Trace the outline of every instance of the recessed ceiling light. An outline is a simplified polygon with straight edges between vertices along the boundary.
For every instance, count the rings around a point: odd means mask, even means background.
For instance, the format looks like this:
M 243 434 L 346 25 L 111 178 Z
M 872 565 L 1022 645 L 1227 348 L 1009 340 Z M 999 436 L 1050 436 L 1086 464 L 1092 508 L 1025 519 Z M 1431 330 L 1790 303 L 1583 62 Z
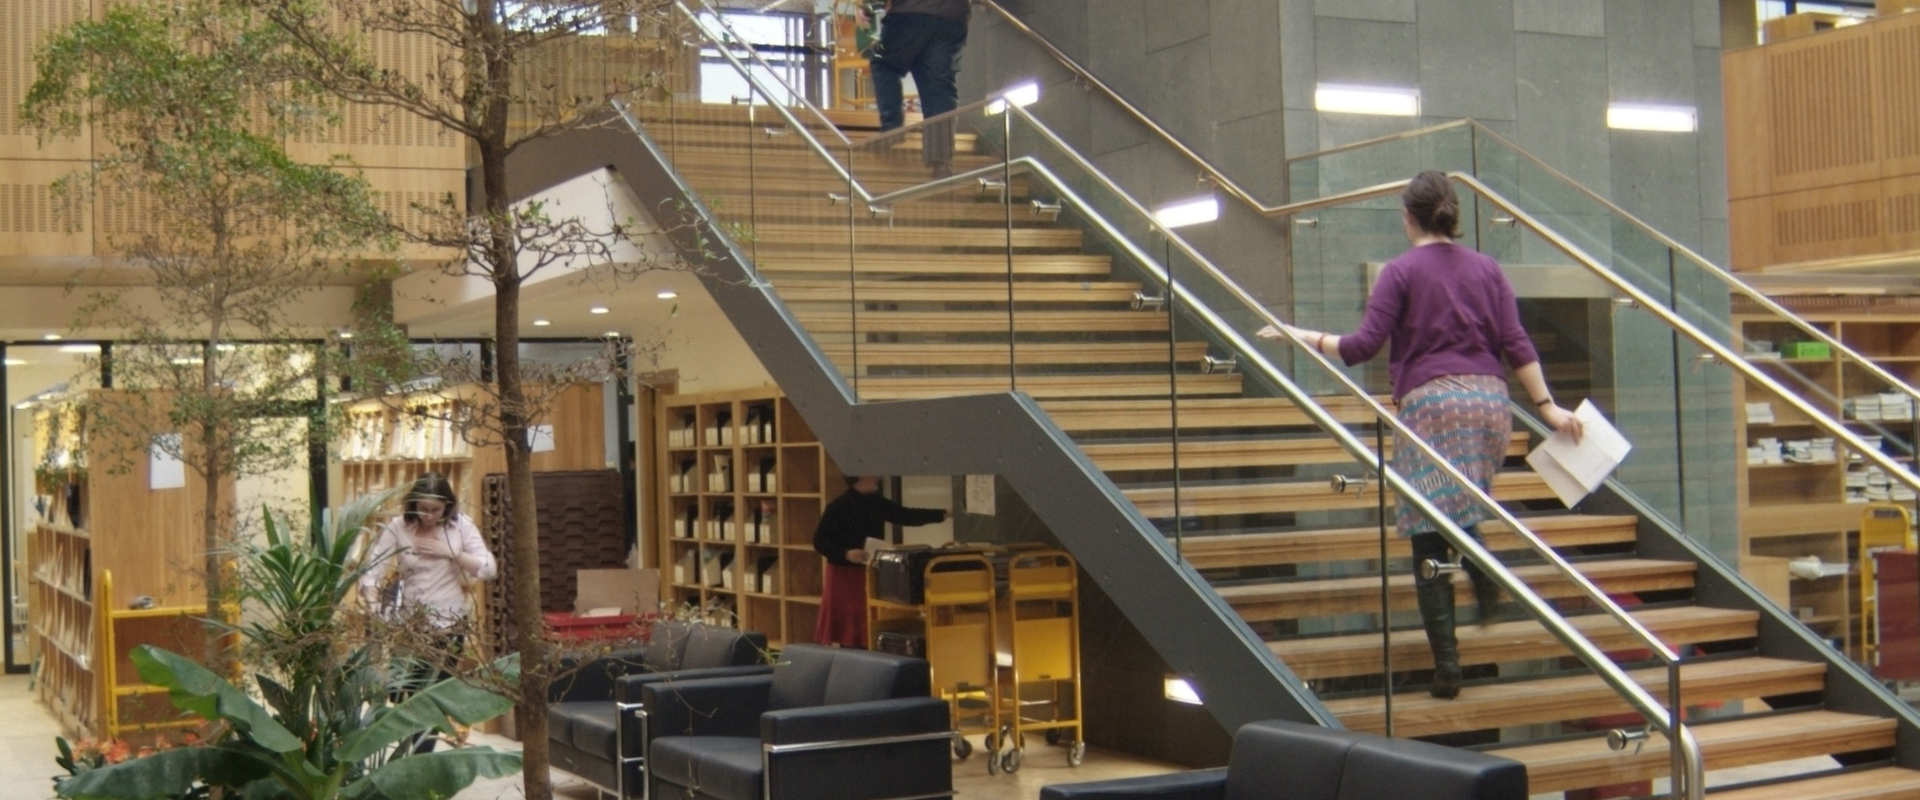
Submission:
M 96 344 L 74 344 L 63 346 L 59 348 L 59 352 L 85 354 L 98 353 L 101 349 L 100 345 Z
M 57 333 L 47 333 L 42 336 L 43 340 L 52 341 L 56 341 L 62 339 L 61 335 Z
M 609 330 L 604 335 L 610 338 L 617 338 L 621 336 L 621 332 L 617 330 Z
M 345 330 L 338 332 L 337 337 L 343 339 L 351 339 L 355 337 L 355 333 L 352 331 Z
M 28 364 L 26 360 L 15 358 L 9 358 L 11 357 L 3 359 L 6 366 L 22 366 Z
M 606 306 L 602 305 L 597 305 L 590 308 L 590 313 L 598 315 L 610 313 L 610 309 Z
M 532 324 L 537 327 L 544 327 L 549 326 L 552 324 L 550 320 L 542 318 L 532 320 Z
M 669 289 L 663 289 L 658 292 L 656 296 L 658 299 L 667 300 L 675 299 L 679 296 L 676 291 Z

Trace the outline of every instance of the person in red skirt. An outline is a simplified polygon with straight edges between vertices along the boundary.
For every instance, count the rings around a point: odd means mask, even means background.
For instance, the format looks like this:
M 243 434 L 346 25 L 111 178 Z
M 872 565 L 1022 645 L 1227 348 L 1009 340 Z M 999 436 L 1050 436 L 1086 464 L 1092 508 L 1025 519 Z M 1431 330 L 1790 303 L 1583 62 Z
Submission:
M 884 539 L 886 523 L 915 526 L 944 522 L 948 513 L 940 509 L 906 508 L 878 493 L 881 478 L 874 476 L 847 476 L 848 490 L 826 506 L 814 535 L 814 548 L 826 559 L 821 610 L 816 623 L 815 641 L 820 644 L 864 649 L 868 646 L 865 566 L 870 556 L 865 549 L 867 538 Z

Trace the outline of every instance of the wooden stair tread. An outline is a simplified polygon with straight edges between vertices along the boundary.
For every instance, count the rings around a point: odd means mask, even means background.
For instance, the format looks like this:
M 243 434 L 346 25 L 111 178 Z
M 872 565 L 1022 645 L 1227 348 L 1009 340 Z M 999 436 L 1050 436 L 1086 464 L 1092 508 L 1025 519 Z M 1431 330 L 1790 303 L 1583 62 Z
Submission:
M 1705 794 L 1713 800 L 1909 800 L 1920 795 L 1920 771 L 1896 767 L 1883 767 L 1874 769 L 1809 778 L 1793 782 L 1715 791 L 1710 790 Z
M 853 244 L 856 254 L 868 248 L 881 247 L 903 248 L 920 247 L 948 252 L 956 248 L 998 248 L 1072 250 L 1081 247 L 1083 233 L 1076 228 L 1019 228 L 1007 229 L 982 227 L 861 225 L 853 231 Z M 754 227 L 757 248 L 762 250 L 794 245 L 848 245 L 848 230 L 843 227 L 780 223 L 764 223 Z
M 1337 492 L 1323 480 L 1307 480 L 1219 485 L 1185 486 L 1180 489 L 1178 513 L 1184 516 L 1282 513 L 1334 509 L 1371 508 L 1377 506 L 1380 489 L 1371 481 L 1365 489 Z M 1497 472 L 1493 478 L 1491 495 L 1500 502 L 1556 499 L 1555 495 L 1543 478 L 1529 471 Z M 1124 493 L 1148 518 L 1170 518 L 1176 513 L 1173 487 L 1125 489 Z M 1396 502 L 1389 491 L 1388 506 Z
M 928 342 L 924 343 L 860 343 L 856 349 L 860 366 L 917 366 L 1006 365 L 1009 359 L 1009 348 L 1005 342 L 971 343 Z M 1016 342 L 1011 356 L 1018 365 L 1166 363 L 1169 355 L 1165 342 Z M 855 344 L 838 343 L 821 345 L 823 351 L 837 362 L 852 362 L 856 353 Z M 1206 351 L 1206 342 L 1181 343 L 1174 356 L 1183 363 L 1197 362 Z
M 1381 638 L 1378 631 L 1354 634 L 1296 639 L 1268 643 L 1268 648 L 1302 679 L 1313 680 L 1344 676 L 1378 674 L 1381 670 Z M 1690 606 L 1632 611 L 1630 615 L 1669 646 L 1750 638 L 1758 633 L 1758 611 Z M 1531 618 L 1483 626 L 1459 624 L 1456 631 L 1462 664 L 1479 664 L 1553 657 L 1571 654 L 1544 626 Z M 1568 618 L 1569 623 L 1604 651 L 1621 651 L 1642 648 L 1640 640 L 1606 614 L 1584 614 Z M 1429 669 L 1434 666 L 1424 630 L 1408 629 L 1391 633 L 1392 668 L 1396 671 Z
M 1088 332 L 1126 333 L 1152 333 L 1165 331 L 1169 322 L 1164 315 L 1109 310 L 1022 310 L 1010 316 L 1005 310 L 963 311 L 937 310 L 913 311 L 879 311 L 861 310 L 855 313 L 843 308 L 796 309 L 795 318 L 812 332 L 913 333 L 1005 333 L 1011 324 L 1015 331 L 1032 333 L 1049 332 L 1067 333 Z
M 856 298 L 860 302 L 1007 302 L 1010 282 L 987 280 L 961 281 L 935 280 L 861 280 L 852 282 L 811 279 L 782 279 L 774 283 L 775 292 L 788 303 L 805 302 L 848 303 Z M 1011 292 L 1015 302 L 1057 302 L 1122 303 L 1129 301 L 1141 285 L 1136 282 L 1112 281 L 1049 281 L 1013 281 Z
M 1119 375 L 1085 374 L 1020 376 L 1012 386 L 1006 376 L 865 376 L 858 379 L 857 394 L 864 400 L 891 400 L 1001 392 L 1016 389 L 1035 397 L 1076 397 L 1142 395 L 1166 395 L 1169 389 L 1167 376 L 1163 373 L 1156 375 Z M 1182 394 L 1238 394 L 1242 389 L 1239 375 L 1182 374 L 1178 387 Z
M 1445 700 L 1429 697 L 1424 687 L 1394 696 L 1394 734 L 1400 737 L 1418 737 L 1453 732 L 1581 719 L 1630 712 L 1629 705 L 1596 675 L 1577 675 L 1498 684 L 1465 686 L 1457 699 Z M 1753 657 L 1682 664 L 1681 677 L 1686 703 L 1700 703 L 1823 690 L 1826 669 L 1824 663 Z M 1377 734 L 1384 731 L 1384 715 L 1380 696 L 1328 700 L 1326 706 L 1350 729 Z M 1632 670 L 1627 674 L 1656 698 L 1666 697 L 1666 671 L 1665 667 Z
M 1252 439 L 1217 441 L 1181 441 L 1179 451 L 1178 465 L 1184 469 L 1249 466 L 1278 466 L 1351 463 L 1353 458 L 1331 438 L 1303 438 L 1299 439 Z M 1173 468 L 1172 445 L 1167 441 L 1156 442 L 1088 443 L 1080 447 L 1101 470 L 1108 472 L 1135 470 L 1164 470 Z M 1525 455 L 1529 439 L 1527 434 L 1516 432 L 1511 437 L 1507 453 L 1508 457 Z
M 857 258 L 850 259 L 845 249 L 835 252 L 789 250 L 762 243 L 744 248 L 755 261 L 757 271 L 764 273 L 797 272 L 847 274 L 850 267 L 857 273 L 919 275 L 1007 275 L 1010 260 L 1004 255 L 966 254 L 935 254 L 859 253 Z M 1068 254 L 1015 254 L 1012 258 L 1012 271 L 1019 275 L 1108 276 L 1112 271 L 1111 257 L 1102 255 Z
M 1708 769 L 1724 769 L 1822 755 L 1891 747 L 1895 739 L 1896 720 L 1823 710 L 1809 711 L 1729 720 L 1691 726 Z M 1643 747 L 1611 752 L 1600 738 L 1586 738 L 1497 748 L 1489 752 L 1527 764 L 1530 794 L 1645 780 L 1669 776 L 1671 764 L 1667 737 L 1655 731 Z
M 1185 536 L 1180 544 L 1183 557 L 1198 569 L 1291 564 L 1377 558 L 1379 551 L 1379 529 L 1375 527 L 1348 528 L 1234 535 Z M 1556 548 L 1636 542 L 1638 519 L 1627 515 L 1606 516 L 1565 514 L 1525 517 L 1521 521 Z M 1497 552 L 1523 549 L 1527 547 L 1503 521 L 1491 520 L 1481 523 L 1481 534 L 1488 547 Z M 1407 557 L 1411 555 L 1408 540 L 1388 531 L 1388 557 Z
M 1165 402 L 1109 400 L 1046 403 L 1044 407 L 1059 426 L 1070 433 L 1133 430 L 1164 431 L 1170 427 L 1169 408 Z M 1282 398 L 1240 398 L 1191 404 L 1183 402 L 1178 410 L 1182 430 L 1199 430 L 1225 428 L 1299 427 L 1312 425 L 1310 418 L 1289 400 Z M 1320 403 L 1341 422 L 1351 424 L 1374 421 L 1374 414 L 1359 399 L 1345 396 L 1319 398 Z
M 1346 613 L 1371 613 L 1379 610 L 1380 581 L 1378 575 L 1360 575 L 1335 578 L 1315 579 L 1221 587 L 1215 590 L 1248 622 L 1283 620 Z M 1603 590 L 1611 593 L 1691 589 L 1697 565 L 1692 562 L 1624 558 L 1575 563 L 1576 569 Z M 1543 564 L 1528 564 L 1509 569 L 1545 600 L 1584 596 L 1557 568 Z M 1399 573 L 1388 578 L 1388 600 L 1390 609 L 1416 609 L 1413 575 Z M 1473 602 L 1471 581 L 1455 580 L 1456 602 L 1463 608 Z

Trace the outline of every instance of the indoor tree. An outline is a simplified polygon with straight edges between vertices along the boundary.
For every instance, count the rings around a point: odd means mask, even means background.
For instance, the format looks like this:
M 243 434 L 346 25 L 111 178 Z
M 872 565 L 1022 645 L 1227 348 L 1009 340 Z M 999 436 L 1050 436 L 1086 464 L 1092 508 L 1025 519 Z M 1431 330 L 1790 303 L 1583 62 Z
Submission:
M 610 280 L 663 266 L 655 258 L 614 252 L 613 241 L 645 234 L 621 222 L 602 230 L 535 204 L 514 205 L 507 193 L 507 159 L 527 142 L 606 122 L 609 100 L 662 89 L 661 78 L 683 47 L 670 0 L 227 0 L 269 19 L 289 41 L 292 69 L 347 103 L 376 105 L 416 116 L 458 136 L 468 147 L 471 168 L 478 179 L 477 207 L 416 208 L 431 223 L 404 232 L 407 237 L 452 254 L 440 268 L 449 275 L 480 278 L 493 290 L 493 362 L 471 375 L 487 397 L 482 420 L 472 420 L 471 430 L 487 429 L 504 449 L 512 537 L 505 548 L 516 569 L 510 587 L 510 616 L 523 621 L 541 619 L 530 426 L 539 411 L 539 386 L 554 384 L 522 364 L 520 302 L 523 286 L 541 272 L 578 269 Z M 554 666 L 539 625 L 518 625 L 511 644 L 521 657 L 519 722 L 534 735 L 525 736 L 525 796 L 539 800 L 551 797 L 546 744 L 546 697 Z M 377 37 L 410 38 L 429 53 L 424 69 L 382 64 L 370 44 Z
M 81 330 L 110 331 L 120 342 L 103 361 L 116 391 L 98 394 L 88 422 L 94 436 L 122 443 L 120 469 L 154 449 L 180 460 L 204 482 L 203 529 L 208 618 L 219 619 L 227 590 L 222 567 L 235 526 L 221 489 L 230 478 L 304 464 L 309 452 L 308 435 L 288 435 L 289 426 L 325 410 L 317 395 L 328 356 L 323 330 L 294 318 L 302 304 L 345 270 L 349 257 L 378 254 L 390 236 L 365 182 L 338 163 L 297 163 L 280 146 L 287 137 L 326 122 L 325 94 L 284 68 L 287 32 L 221 0 L 184 0 L 165 4 L 119 4 L 56 33 L 36 56 L 37 75 L 20 114 L 46 135 L 70 135 L 90 126 L 100 155 L 86 172 L 61 180 L 60 197 L 78 207 L 95 202 L 124 222 L 104 232 L 106 248 L 138 270 L 135 289 L 109 264 L 79 280 L 88 298 L 75 325 Z

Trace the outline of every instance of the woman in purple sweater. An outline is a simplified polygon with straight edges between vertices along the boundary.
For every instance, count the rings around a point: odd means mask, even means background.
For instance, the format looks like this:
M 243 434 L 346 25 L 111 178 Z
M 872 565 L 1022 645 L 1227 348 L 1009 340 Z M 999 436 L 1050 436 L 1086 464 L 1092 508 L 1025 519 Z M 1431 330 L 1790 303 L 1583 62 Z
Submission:
M 1350 365 L 1373 359 L 1384 345 L 1390 345 L 1389 370 L 1400 420 L 1485 491 L 1504 459 L 1512 426 L 1505 367 L 1512 366 L 1545 423 L 1578 439 L 1583 433 L 1580 421 L 1553 400 L 1533 345 L 1520 323 L 1514 291 L 1495 260 L 1455 243 L 1460 212 L 1456 194 L 1443 172 L 1425 171 L 1416 176 L 1402 194 L 1404 229 L 1413 246 L 1382 269 L 1358 331 L 1343 335 L 1287 327 L 1300 340 Z M 1435 662 L 1432 696 L 1449 699 L 1458 695 L 1461 675 L 1454 625 L 1455 597 L 1449 573 L 1427 580 L 1416 577 L 1417 598 Z M 1391 467 L 1477 540 L 1478 523 L 1491 515 L 1397 433 Z M 1400 535 L 1410 537 L 1414 561 L 1449 561 L 1449 544 L 1403 497 L 1395 520 Z M 1490 624 L 1500 594 L 1498 586 L 1470 560 L 1464 567 L 1473 582 L 1481 624 Z M 1257 334 L 1268 339 L 1283 338 L 1282 332 L 1270 326 Z

